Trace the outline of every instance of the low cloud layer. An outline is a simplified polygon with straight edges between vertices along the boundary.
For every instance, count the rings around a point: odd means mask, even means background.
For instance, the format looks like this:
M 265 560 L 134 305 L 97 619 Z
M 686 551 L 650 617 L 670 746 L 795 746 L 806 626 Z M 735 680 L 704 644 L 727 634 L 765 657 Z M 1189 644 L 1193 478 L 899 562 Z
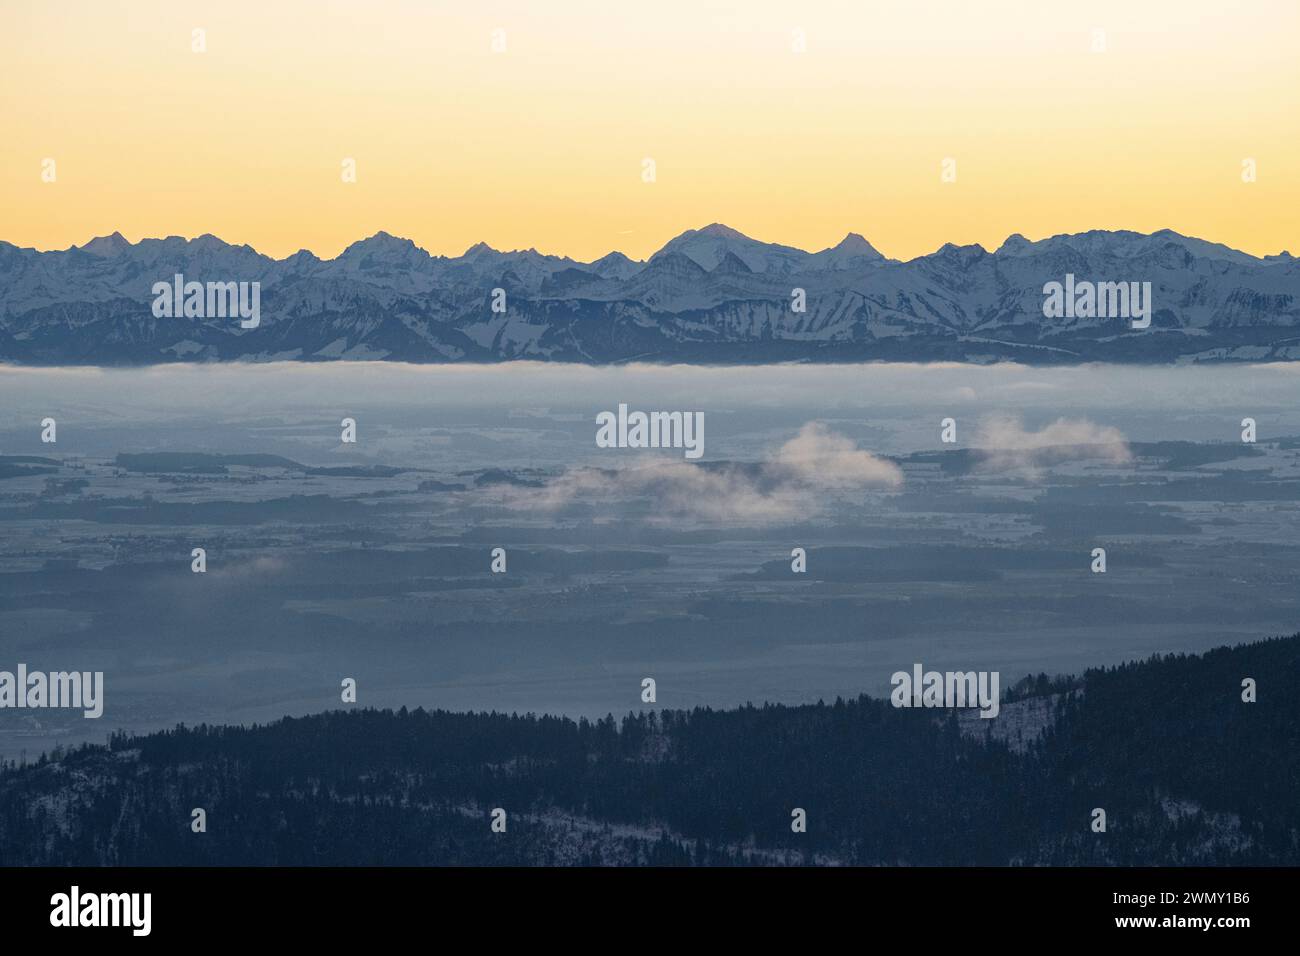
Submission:
M 1085 419 L 1058 419 L 1037 431 L 1027 430 L 1019 419 L 1012 416 L 990 416 L 978 423 L 973 444 L 982 455 L 978 468 L 984 471 L 1013 471 L 1035 477 L 1049 464 L 1072 460 L 1099 459 L 1115 464 L 1124 464 L 1132 458 L 1125 436 L 1117 428 L 1095 424 Z
M 616 469 L 572 468 L 538 489 L 511 487 L 500 489 L 507 507 L 531 510 L 559 510 L 575 505 L 596 503 L 632 514 L 641 509 L 648 523 L 715 523 L 758 525 L 804 519 L 822 512 L 828 494 L 896 487 L 902 483 L 902 473 L 895 464 L 858 448 L 852 440 L 812 421 L 761 463 L 693 463 L 674 458 L 654 458 L 643 464 Z

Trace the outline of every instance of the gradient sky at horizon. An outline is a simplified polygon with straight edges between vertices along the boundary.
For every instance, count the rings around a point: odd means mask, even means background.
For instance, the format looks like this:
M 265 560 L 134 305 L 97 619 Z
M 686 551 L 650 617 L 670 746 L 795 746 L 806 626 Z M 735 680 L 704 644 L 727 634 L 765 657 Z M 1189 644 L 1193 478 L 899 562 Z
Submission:
M 379 229 L 410 238 L 434 254 L 456 255 L 480 239 L 500 249 L 529 248 L 589 261 L 615 248 L 641 259 L 683 230 L 719 220 L 759 239 L 817 250 L 858 231 L 889 257 L 912 258 L 950 241 L 996 247 L 1012 232 L 1035 238 L 1093 228 L 1172 229 L 1262 255 L 1300 248 L 1300 4 L 1290 0 L 1235 4 L 1197 0 L 1073 3 L 1050 0 L 717 3 L 702 0 L 635 3 L 384 0 L 250 2 L 6 0 L 0 17 L 0 239 L 41 249 L 64 248 L 118 230 L 130 238 L 211 233 L 280 258 L 304 247 L 326 258 Z M 207 53 L 191 52 L 191 30 L 206 29 Z M 940 182 L 940 163 L 957 160 L 957 182 Z M 57 161 L 57 183 L 40 180 L 44 158 Z M 1257 161 L 1258 182 L 1242 183 L 1241 163 Z M 357 162 L 357 183 L 341 182 L 345 157 Z M 641 181 L 645 156 L 657 164 L 657 182 Z M 1105 29 L 1107 52 L 1091 52 L 1095 28 Z M 505 29 L 506 53 L 490 50 L 495 28 Z M 806 34 L 807 53 L 791 52 L 795 29 Z

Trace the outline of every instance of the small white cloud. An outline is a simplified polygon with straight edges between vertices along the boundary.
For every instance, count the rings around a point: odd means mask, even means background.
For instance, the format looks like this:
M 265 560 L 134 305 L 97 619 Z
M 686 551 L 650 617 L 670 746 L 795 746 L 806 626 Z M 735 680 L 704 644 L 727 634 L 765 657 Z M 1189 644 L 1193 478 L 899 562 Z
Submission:
M 796 436 L 785 443 L 776 453 L 773 463 L 779 468 L 786 469 L 804 483 L 826 488 L 849 488 L 863 486 L 883 486 L 896 487 L 903 482 L 902 472 L 893 462 L 857 448 L 851 439 L 831 431 L 821 423 L 811 422 L 804 425 Z
M 827 492 L 901 485 L 903 475 L 896 465 L 860 449 L 850 440 L 818 423 L 809 423 L 793 438 L 782 445 L 768 461 L 755 464 L 724 463 L 709 465 L 659 457 L 640 465 L 620 469 L 576 468 L 567 470 L 540 489 L 497 485 L 493 490 L 508 508 L 554 510 L 578 503 L 599 502 L 613 506 L 620 502 L 647 501 L 651 504 L 649 522 L 675 524 L 699 522 L 758 525 L 804 519 L 823 510 Z
M 973 444 L 983 456 L 978 468 L 993 471 L 1021 471 L 1032 477 L 1037 476 L 1044 465 L 1065 460 L 1099 459 L 1118 464 L 1130 461 L 1132 457 L 1125 435 L 1116 428 L 1096 424 L 1085 419 L 1058 419 L 1037 431 L 1029 431 L 1018 418 L 1003 415 L 987 417 L 978 424 Z

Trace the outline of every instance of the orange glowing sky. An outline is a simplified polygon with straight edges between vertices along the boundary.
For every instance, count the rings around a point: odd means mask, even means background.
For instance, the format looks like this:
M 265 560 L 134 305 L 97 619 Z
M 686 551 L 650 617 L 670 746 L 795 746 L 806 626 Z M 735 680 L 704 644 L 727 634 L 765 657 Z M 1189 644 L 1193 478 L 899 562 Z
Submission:
M 593 259 L 615 248 L 642 259 L 678 232 L 719 220 L 757 238 L 817 250 L 859 231 L 888 256 L 910 259 L 949 241 L 996 247 L 1011 232 L 1035 238 L 1093 228 L 1174 229 L 1261 255 L 1300 247 L 1300 5 L 1294 1 L 1098 0 L 1085 6 L 1056 0 L 775 2 L 512 2 L 453 0 L 227 0 L 223 2 L 6 0 L 0 14 L 0 239 L 42 249 L 63 248 L 118 229 L 130 238 L 211 233 L 279 257 L 305 247 L 326 258 L 379 229 L 411 238 L 434 254 L 458 254 L 476 241 Z M 941 161 L 956 159 L 957 182 L 941 183 Z M 342 182 L 343 159 L 356 159 L 357 183 Z M 207 52 L 191 51 L 195 28 L 206 31 Z M 1242 161 L 1256 162 L 1258 181 L 1242 182 Z M 644 158 L 656 163 L 656 182 L 641 181 Z M 1092 52 L 1094 29 L 1105 30 L 1106 52 Z M 504 30 L 506 51 L 492 52 L 493 30 Z M 46 159 L 55 160 L 56 181 L 41 180 Z M 806 35 L 806 53 L 793 52 L 795 30 Z

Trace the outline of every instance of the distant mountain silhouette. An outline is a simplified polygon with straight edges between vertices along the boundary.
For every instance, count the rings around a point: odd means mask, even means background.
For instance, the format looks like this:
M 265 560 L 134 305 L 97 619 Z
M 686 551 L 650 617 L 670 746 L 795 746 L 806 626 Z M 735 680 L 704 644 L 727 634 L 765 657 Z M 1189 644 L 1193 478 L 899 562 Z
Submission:
M 179 361 L 380 359 L 417 362 L 492 362 L 515 359 L 610 363 L 634 360 L 733 364 L 780 361 L 949 360 L 980 362 L 1008 359 L 1031 363 L 1289 360 L 1300 358 L 1300 261 L 1286 252 L 1262 258 L 1173 232 L 1094 231 L 1033 241 L 1014 234 L 992 253 L 977 245 L 951 245 L 907 262 L 886 259 L 857 233 L 816 254 L 756 240 L 717 223 L 678 235 L 643 263 L 614 251 L 590 264 L 529 250 L 502 252 L 480 242 L 458 257 L 431 256 L 411 241 L 380 232 L 323 261 L 305 249 L 280 261 L 210 236 L 127 241 L 119 232 L 64 251 L 40 252 L 0 241 L 0 360 L 14 363 L 132 365 Z M 1151 282 L 1154 305 L 1150 328 L 1138 330 L 1121 318 L 1044 318 L 1043 286 L 1068 274 L 1087 281 Z M 154 318 L 152 286 L 179 273 L 192 282 L 261 282 L 261 323 L 249 330 L 226 318 Z M 493 312 L 493 289 L 506 291 L 506 312 Z M 792 310 L 794 289 L 805 289 L 806 312 Z

